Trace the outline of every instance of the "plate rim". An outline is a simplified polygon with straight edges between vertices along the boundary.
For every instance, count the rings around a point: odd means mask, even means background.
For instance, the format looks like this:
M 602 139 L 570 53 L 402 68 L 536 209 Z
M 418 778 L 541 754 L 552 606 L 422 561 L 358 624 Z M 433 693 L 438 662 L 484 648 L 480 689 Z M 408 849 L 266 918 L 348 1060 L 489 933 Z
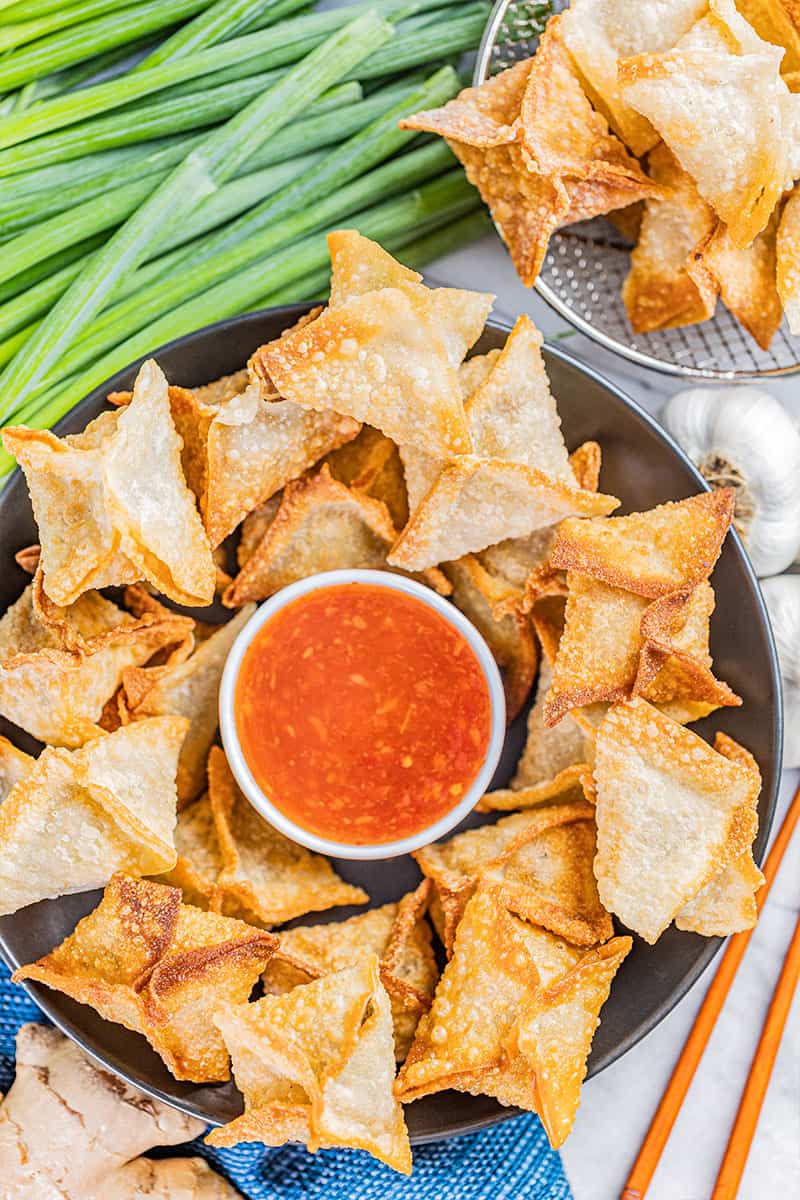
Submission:
M 749 580 L 768 645 L 767 665 L 775 701 L 775 726 L 771 752 L 775 768 L 771 794 L 766 799 L 766 816 L 758 835 L 761 845 L 754 858 L 761 865 L 774 822 L 780 785 L 784 721 L 781 681 L 774 637 L 758 579 L 739 535 L 732 527 L 728 534 Z M 167 342 L 128 364 L 95 388 L 52 427 L 57 434 L 79 406 L 104 400 L 108 393 L 118 389 L 126 376 L 147 360 L 179 348 L 190 347 L 193 342 L 250 322 L 286 317 L 287 326 L 314 306 L 313 300 L 260 309 L 224 319 Z M 87 1045 L 84 1036 L 70 1028 L 70 1022 L 60 1017 L 47 998 L 53 993 L 36 982 L 24 980 L 19 983 L 47 1018 L 94 1062 L 150 1096 L 213 1127 L 222 1124 L 187 1099 L 177 1099 L 153 1084 L 143 1082 L 132 1073 L 115 1065 Z M 543 351 L 614 395 L 677 457 L 703 492 L 712 489 L 677 442 L 646 409 L 588 362 L 544 338 Z M 718 954 L 725 938 L 708 938 L 706 948 L 678 986 L 644 1022 L 640 1022 L 600 1066 L 588 1072 L 585 1082 L 608 1068 L 655 1029 L 684 998 Z M 522 1114 L 522 1109 L 498 1106 L 498 1111 L 459 1120 L 457 1125 L 444 1131 L 410 1135 L 411 1145 L 428 1144 L 474 1133 Z M 21 965 L 10 952 L 0 930 L 0 956 L 11 971 Z M 508 321 L 489 318 L 485 328 L 508 335 L 512 327 Z M 0 500 L 21 471 L 16 466 L 0 488 Z

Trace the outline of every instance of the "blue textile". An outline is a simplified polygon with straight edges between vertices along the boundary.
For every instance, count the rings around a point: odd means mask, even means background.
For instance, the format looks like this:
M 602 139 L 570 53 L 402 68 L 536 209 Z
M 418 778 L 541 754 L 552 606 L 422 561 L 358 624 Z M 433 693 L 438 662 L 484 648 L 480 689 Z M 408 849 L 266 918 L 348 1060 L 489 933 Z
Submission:
M 290 1146 L 277 1150 L 250 1143 L 232 1150 L 214 1150 L 197 1141 L 185 1147 L 165 1149 L 164 1154 L 190 1153 L 203 1155 L 251 1200 L 466 1200 L 572 1200 L 559 1156 L 550 1149 L 538 1118 L 525 1115 L 482 1132 L 414 1148 L 414 1174 L 406 1179 L 358 1151 L 328 1150 L 312 1156 L 300 1147 Z M 11 983 L 5 966 L 0 962 L 0 1090 L 6 1092 L 14 1076 L 14 1041 L 17 1028 L 25 1022 L 46 1020 L 22 988 Z

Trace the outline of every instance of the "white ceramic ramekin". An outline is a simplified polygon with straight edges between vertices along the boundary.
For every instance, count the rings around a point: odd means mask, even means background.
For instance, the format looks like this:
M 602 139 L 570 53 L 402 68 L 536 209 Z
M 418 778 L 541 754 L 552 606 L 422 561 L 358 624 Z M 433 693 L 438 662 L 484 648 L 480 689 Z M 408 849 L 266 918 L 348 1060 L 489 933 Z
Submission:
M 504 744 L 506 715 L 503 686 L 495 660 L 482 636 L 471 622 L 452 604 L 428 588 L 404 576 L 377 570 L 335 570 L 314 575 L 286 587 L 261 605 L 240 632 L 229 653 L 222 679 L 219 698 L 220 729 L 228 761 L 240 787 L 256 810 L 275 828 L 294 841 L 310 849 L 333 857 L 362 860 L 379 860 L 406 854 L 443 836 L 464 819 L 487 789 L 497 765 Z M 352 845 L 320 837 L 297 824 L 276 807 L 256 782 L 240 745 L 234 711 L 235 684 L 244 655 L 256 633 L 285 606 L 298 598 L 316 590 L 351 583 L 360 583 L 392 589 L 411 595 L 437 612 L 462 634 L 478 659 L 489 689 L 491 704 L 491 731 L 486 757 L 473 785 L 457 805 L 437 821 L 410 837 L 378 845 Z

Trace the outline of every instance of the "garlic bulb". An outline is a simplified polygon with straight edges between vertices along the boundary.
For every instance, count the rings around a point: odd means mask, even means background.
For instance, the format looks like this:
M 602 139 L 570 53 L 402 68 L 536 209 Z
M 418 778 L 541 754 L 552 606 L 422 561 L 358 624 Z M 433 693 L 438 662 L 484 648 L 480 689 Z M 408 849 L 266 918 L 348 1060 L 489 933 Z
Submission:
M 800 766 L 800 575 L 789 574 L 762 580 L 761 587 L 774 634 L 781 673 L 784 708 L 784 740 L 783 767 L 788 768 Z
M 800 549 L 800 433 L 786 409 L 772 396 L 754 388 L 744 386 L 735 388 L 712 389 L 696 388 L 677 393 L 668 402 L 661 421 L 712 486 L 733 486 L 737 492 L 734 523 L 747 548 L 756 573 L 761 576 L 778 574 L 794 561 Z

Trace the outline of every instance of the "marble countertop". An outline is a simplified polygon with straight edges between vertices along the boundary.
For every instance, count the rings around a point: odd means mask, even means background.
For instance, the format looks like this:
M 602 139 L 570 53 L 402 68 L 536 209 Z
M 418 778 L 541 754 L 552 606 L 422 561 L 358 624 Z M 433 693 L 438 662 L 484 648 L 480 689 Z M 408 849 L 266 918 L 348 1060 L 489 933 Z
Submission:
M 790 847 L 649 1191 L 647 1200 L 708 1200 L 766 1012 L 800 908 L 800 834 Z M 617 1200 L 715 968 L 715 963 L 665 1020 L 623 1058 L 586 1084 L 575 1128 L 562 1154 L 576 1200 Z M 655 415 L 668 397 L 686 383 L 627 363 L 574 331 L 534 293 L 521 285 L 501 244 L 492 236 L 431 266 L 429 273 L 438 282 L 496 292 L 495 315 L 511 323 L 522 312 L 528 312 L 546 337 L 564 336 L 558 344 L 605 375 Z M 783 1200 L 800 1195 L 800 1000 L 797 996 L 790 1015 L 739 1195 L 740 1200 Z M 789 379 L 768 384 L 769 389 L 800 419 L 800 383 Z M 784 773 L 776 827 L 800 779 L 800 770 Z

